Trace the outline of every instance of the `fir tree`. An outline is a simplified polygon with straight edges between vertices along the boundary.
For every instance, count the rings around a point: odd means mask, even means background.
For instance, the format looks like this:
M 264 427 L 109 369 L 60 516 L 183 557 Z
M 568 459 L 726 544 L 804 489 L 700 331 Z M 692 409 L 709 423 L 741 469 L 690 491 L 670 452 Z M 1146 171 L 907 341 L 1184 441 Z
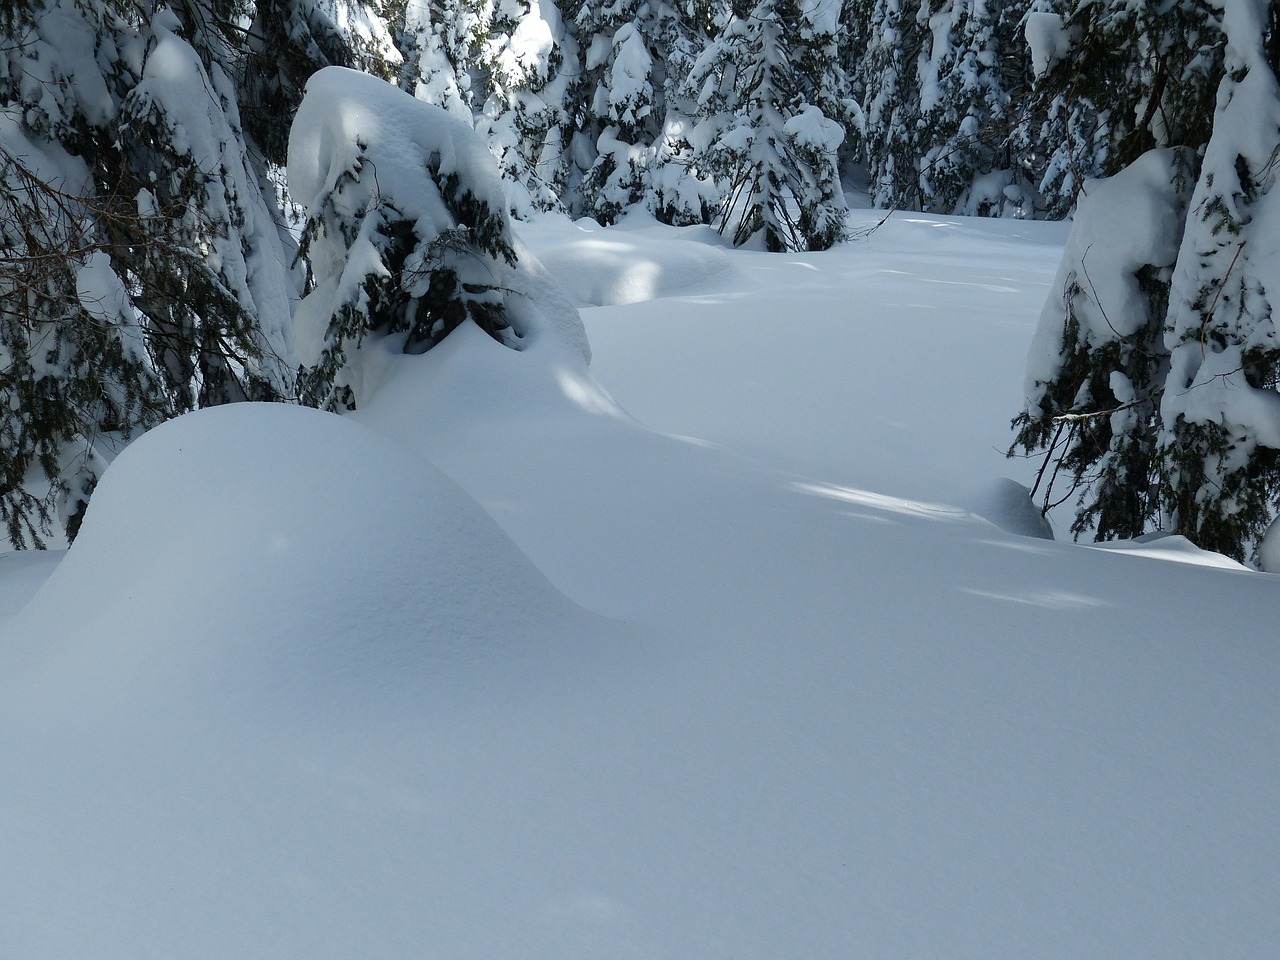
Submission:
M 1280 193 L 1275 188 L 1280 157 L 1280 88 L 1276 76 L 1276 10 L 1263 0 L 1238 0 L 1224 7 L 1226 50 L 1212 126 L 1173 280 L 1165 344 L 1171 355 L 1168 381 L 1163 397 L 1160 454 L 1165 464 L 1163 498 L 1169 526 L 1203 547 L 1244 559 L 1275 515 L 1280 484 L 1280 334 L 1275 312 L 1280 305 L 1272 289 L 1280 267 L 1275 238 L 1280 230 Z
M 820 64 L 834 62 L 819 56 L 829 50 L 829 35 L 793 0 L 761 0 L 747 18 L 734 18 L 695 67 L 692 81 L 701 87 L 705 122 L 717 128 L 709 140 L 704 163 L 727 184 L 720 227 L 738 246 L 760 232 L 769 251 L 827 249 L 842 237 L 847 212 L 839 179 L 838 149 L 845 132 L 813 103 L 823 89 Z
M 10 412 L 0 445 L 5 485 L 3 512 L 12 540 L 34 542 L 53 532 L 59 517 L 70 535 L 111 446 L 167 417 L 198 406 L 247 398 L 282 399 L 293 395 L 288 268 L 264 161 L 251 147 L 237 108 L 246 33 L 232 4 L 189 5 L 148 15 L 132 5 L 101 0 L 47 0 L 3 9 L 11 43 L 0 60 L 0 101 L 3 105 L 5 280 L 3 407 Z
M 290 141 L 289 179 L 295 195 L 309 197 L 300 253 L 310 260 L 313 287 L 298 312 L 303 396 L 308 403 L 331 410 L 353 408 L 363 399 L 359 349 L 368 335 L 403 334 L 403 352 L 424 353 L 469 319 L 498 341 L 517 348 L 522 331 L 512 326 L 506 311 L 504 281 L 516 260 L 503 191 L 491 156 L 467 124 L 438 107 L 419 101 L 370 76 L 330 67 L 311 80 Z
M 238 102 L 251 108 L 244 111 L 244 132 L 272 165 L 283 166 L 286 160 L 288 131 L 301 99 L 308 76 L 328 65 L 348 66 L 389 78 L 399 56 L 387 25 L 377 13 L 364 4 L 345 0 L 252 0 L 252 18 L 246 31 L 235 43 L 238 66 Z M 234 5 L 220 18 L 230 25 L 238 8 Z M 409 19 L 421 0 L 412 0 L 405 15 Z

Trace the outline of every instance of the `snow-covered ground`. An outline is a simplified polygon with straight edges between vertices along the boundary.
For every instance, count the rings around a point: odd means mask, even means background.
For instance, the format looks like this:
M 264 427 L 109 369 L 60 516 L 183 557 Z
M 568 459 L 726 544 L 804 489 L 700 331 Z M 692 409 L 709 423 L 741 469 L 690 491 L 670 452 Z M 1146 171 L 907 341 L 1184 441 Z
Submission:
M 593 365 L 547 338 L 518 353 L 465 326 L 424 357 L 384 356 L 381 386 L 361 412 L 341 418 L 295 408 L 244 405 L 185 416 L 141 438 L 109 469 L 69 555 L 0 555 L 0 869 L 0 957 L 10 960 L 205 958 L 812 960 L 819 958 L 1265 958 L 1280 944 L 1280 582 L 1172 538 L 1104 547 L 1040 540 L 1012 481 L 1029 482 L 1035 464 L 1004 459 L 1028 345 L 1066 237 L 1064 226 L 897 215 L 871 236 L 822 255 L 730 251 L 706 228 L 674 230 L 638 218 L 610 230 L 548 218 L 520 232 L 583 310 Z

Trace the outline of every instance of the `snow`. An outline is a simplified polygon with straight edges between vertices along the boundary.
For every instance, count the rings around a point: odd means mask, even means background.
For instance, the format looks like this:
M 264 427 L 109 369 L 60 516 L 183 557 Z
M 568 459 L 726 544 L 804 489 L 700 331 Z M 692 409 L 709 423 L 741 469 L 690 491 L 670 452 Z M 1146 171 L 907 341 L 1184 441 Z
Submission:
M 291 130 L 289 149 L 290 190 L 307 207 L 324 193 L 329 193 L 361 156 L 376 168 L 379 193 L 407 203 L 421 178 L 422 156 L 437 153 L 440 174 L 467 173 L 475 197 L 493 209 L 505 209 L 504 191 L 494 163 L 485 146 L 468 125 L 441 108 L 403 95 L 397 88 L 367 74 L 339 67 L 328 67 L 314 74 L 307 83 L 306 95 Z M 410 208 L 402 213 L 447 218 L 447 213 L 438 207 L 438 197 L 420 197 L 422 210 Z
M 1149 321 L 1150 310 L 1137 274 L 1144 266 L 1170 267 L 1177 258 L 1186 204 L 1174 186 L 1178 181 L 1176 152 L 1166 148 L 1148 151 L 1113 177 L 1085 181 L 1065 252 L 1052 287 L 1055 295 L 1046 301 L 1027 365 L 1027 389 L 1033 396 L 1037 386 L 1053 379 L 1061 362 L 1061 337 L 1068 310 L 1066 294 L 1074 287 L 1080 287 L 1072 302 L 1072 317 L 1080 324 L 1082 341 L 1095 346 L 1132 337 Z
M 627 215 L 622 229 L 604 229 L 589 218 L 570 223 L 566 218 L 547 216 L 521 230 L 522 235 L 536 246 L 538 258 L 579 305 L 607 306 L 643 302 L 690 292 L 709 284 L 726 284 L 736 275 L 726 247 L 712 228 L 703 226 L 687 227 L 674 232 L 638 210 Z M 673 235 L 683 238 L 700 238 L 710 242 L 672 242 Z
M 1280 397 L 1274 389 L 1253 386 L 1244 372 L 1246 351 L 1272 348 L 1275 332 L 1271 305 L 1261 278 L 1272 277 L 1280 266 L 1280 248 L 1275 239 L 1280 223 L 1280 194 L 1275 189 L 1275 160 L 1280 149 L 1280 89 L 1262 40 L 1268 7 L 1257 0 L 1242 0 L 1224 5 L 1224 29 L 1227 35 L 1226 74 L 1219 90 L 1212 137 L 1206 146 L 1203 168 L 1191 199 L 1189 224 L 1172 282 L 1170 315 L 1164 342 L 1171 352 L 1169 384 L 1161 405 L 1165 423 L 1218 424 L 1234 442 L 1221 463 L 1226 473 L 1243 469 L 1257 445 L 1280 450 Z M 1206 322 L 1200 300 L 1213 289 L 1213 320 Z M 1224 216 L 1239 224 L 1235 232 L 1222 226 Z M 1209 494 L 1221 477 L 1208 477 Z M 1241 183 L 1243 170 L 1253 182 L 1247 187 Z
M 285 406 L 239 405 L 183 417 L 136 440 L 107 471 L 69 554 L 0 556 L 0 945 L 6 960 L 269 957 L 611 958 L 1264 957 L 1280 938 L 1277 614 L 1280 582 L 1170 538 L 1103 549 L 1018 535 L 1034 463 L 1003 460 L 1027 345 L 1066 241 L 1065 225 L 896 214 L 879 230 L 821 255 L 728 250 L 713 233 L 629 220 L 610 230 L 548 217 L 523 233 L 546 266 L 528 300 L 564 309 L 555 278 L 583 305 L 594 361 L 552 336 L 513 352 L 466 324 L 424 356 L 404 357 L 383 339 L 380 386 L 358 412 L 342 418 Z M 630 258 L 656 264 L 661 280 L 627 286 Z M 854 226 L 868 228 L 883 214 L 857 210 Z
M 784 132 L 800 144 L 818 151 L 834 153 L 844 139 L 844 131 L 840 124 L 824 116 L 820 109 L 811 105 L 805 105 L 798 113 L 788 118 L 784 126 Z
M 1042 77 L 1060 60 L 1069 53 L 1073 39 L 1060 14 L 1041 11 L 1034 11 L 1027 14 L 1024 23 L 1024 34 L 1031 51 L 1032 70 L 1035 77 Z

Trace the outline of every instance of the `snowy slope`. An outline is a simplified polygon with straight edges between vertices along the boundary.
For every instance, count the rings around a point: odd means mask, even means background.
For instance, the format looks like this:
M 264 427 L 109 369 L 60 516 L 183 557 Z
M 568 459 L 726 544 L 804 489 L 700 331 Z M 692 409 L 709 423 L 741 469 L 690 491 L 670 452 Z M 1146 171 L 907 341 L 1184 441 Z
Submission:
M 782 257 L 723 249 L 709 234 L 635 220 L 607 232 L 547 219 L 523 236 L 584 307 L 594 365 L 548 341 L 517 354 L 465 326 L 425 357 L 384 356 L 384 385 L 362 411 L 343 419 L 278 407 L 239 406 L 182 419 L 140 439 L 107 473 L 77 545 L 32 602 L 0 630 L 0 955 L 24 960 L 166 957 L 716 958 L 1267 957 L 1280 937 L 1278 622 L 1280 583 L 1170 539 L 1102 548 L 1014 536 L 965 508 L 1017 525 L 999 478 L 1028 479 L 1032 465 L 1002 460 L 1028 342 L 1066 233 L 1058 226 L 900 216 L 869 238 L 826 254 Z M 43 569 L 2 557 L 0 575 L 10 610 Z

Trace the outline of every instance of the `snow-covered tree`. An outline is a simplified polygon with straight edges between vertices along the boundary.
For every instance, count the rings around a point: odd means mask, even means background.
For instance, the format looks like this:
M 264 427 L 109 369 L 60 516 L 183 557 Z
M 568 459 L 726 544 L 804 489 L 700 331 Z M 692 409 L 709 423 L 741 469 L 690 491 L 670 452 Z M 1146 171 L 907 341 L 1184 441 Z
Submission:
M 238 107 L 245 31 L 232 4 L 182 5 L 150 11 L 108 0 L 37 0 L 4 7 L 6 34 L 15 40 L 0 52 L 0 108 L 3 112 L 4 186 L 2 215 L 8 235 L 2 261 L 11 309 L 4 314 L 4 408 L 10 411 L 0 447 L 6 481 L 3 510 L 11 537 L 20 530 L 27 541 L 51 531 L 50 519 L 61 515 L 70 534 L 110 444 L 185 409 L 239 399 L 292 397 L 294 365 L 289 333 L 291 292 L 273 192 L 266 184 L 264 163 L 243 128 Z
M 308 209 L 301 247 L 310 264 L 314 286 L 297 312 L 298 348 L 304 367 L 302 387 L 306 401 L 327 409 L 353 408 L 364 399 L 359 349 L 367 335 L 404 334 L 403 352 L 423 353 L 469 319 L 499 341 L 516 348 L 524 331 L 508 317 L 505 298 L 516 257 L 502 185 L 492 156 L 468 124 L 371 76 L 335 67 L 317 73 L 310 81 L 291 133 L 288 173 L 291 191 Z
M 845 132 L 814 103 L 824 89 L 820 70 L 835 61 L 827 58 L 835 16 L 814 17 L 816 9 L 789 0 L 760 0 L 747 17 L 734 17 L 696 65 L 690 81 L 700 89 L 706 126 L 713 128 L 702 163 L 727 184 L 719 228 L 739 245 L 761 232 L 767 250 L 825 250 L 842 237 L 847 212 L 839 177 L 838 149 Z
M 1084 179 L 1115 173 L 1149 149 L 1176 145 L 1201 146 L 1207 134 L 1216 77 L 1220 76 L 1222 48 L 1217 9 L 1209 0 L 1171 0 L 1160 4 L 1140 0 L 1069 0 L 1062 11 L 1038 12 L 1026 27 L 1037 69 L 1034 114 L 1039 128 L 1033 139 L 1042 153 L 1040 190 L 1051 216 L 1066 216 Z
M 8 540 L 15 546 L 44 546 L 48 537 L 59 528 L 74 538 L 85 506 L 105 465 L 102 446 L 159 422 L 166 405 L 142 338 L 142 323 L 108 257 L 107 227 L 113 212 L 92 206 L 89 171 L 84 162 L 53 145 L 38 146 L 25 137 L 11 110 L 0 119 L 0 292 L 0 512 Z
M 1102 539 L 1138 536 L 1157 513 L 1161 467 L 1157 454 L 1159 405 L 1169 362 L 1163 339 L 1169 279 L 1177 254 L 1190 186 L 1192 156 L 1188 150 L 1150 151 L 1114 177 L 1086 182 L 1061 265 L 1043 311 L 1027 364 L 1027 405 L 1014 422 L 1018 429 L 1015 449 L 1045 455 L 1036 489 L 1045 509 L 1074 497 L 1079 501 L 1073 532 L 1078 535 L 1094 528 Z
M 658 64 L 649 39 L 656 35 L 651 23 L 642 23 L 638 3 L 592 4 L 588 2 L 578 6 L 573 21 L 575 32 L 585 42 L 582 81 L 574 86 L 580 101 L 577 112 L 583 121 L 576 135 L 582 157 L 594 157 L 581 177 L 575 208 L 605 224 L 613 222 L 625 209 L 640 202 L 645 195 L 653 144 L 657 137 L 661 114 L 661 86 L 655 89 L 654 76 Z
M 854 88 L 863 108 L 865 120 L 860 135 L 860 155 L 865 167 L 872 203 L 881 208 L 911 207 L 918 202 L 918 153 L 915 143 L 915 133 L 920 114 L 919 91 L 915 75 L 916 65 L 925 42 L 918 20 L 920 0 L 860 0 L 870 5 L 867 14 L 867 48 L 854 77 Z
M 1223 8 L 1226 51 L 1212 127 L 1172 282 L 1164 346 L 1170 351 L 1170 368 L 1161 406 L 1162 425 L 1160 454 L 1165 464 L 1164 504 L 1170 526 L 1204 547 L 1239 557 L 1246 555 L 1275 515 L 1280 489 L 1280 327 L 1276 286 L 1280 274 L 1280 190 L 1275 189 L 1280 166 L 1280 87 L 1276 76 L 1279 42 L 1276 5 L 1262 0 L 1229 0 Z
M 180 35 L 186 29 L 174 13 L 163 10 L 142 27 L 138 38 L 146 51 L 139 76 L 121 100 L 115 117 L 126 164 L 123 183 L 136 203 L 142 222 L 164 241 L 135 248 L 123 245 L 113 251 L 117 266 L 130 278 L 147 278 L 134 303 L 148 318 L 147 329 L 158 367 L 175 411 L 245 399 L 268 399 L 292 396 L 293 365 L 289 340 L 290 300 L 284 278 L 285 260 L 272 210 L 264 197 L 261 173 L 251 158 L 240 123 L 232 80 L 219 61 L 203 62 L 197 50 Z
M 1021 172 L 1008 146 L 1014 122 L 1010 91 L 1005 83 L 1019 84 L 1021 63 L 1027 62 L 1016 28 L 1026 10 L 1026 2 L 997 4 L 982 0 L 944 0 L 940 3 L 923 4 L 918 17 L 925 22 L 927 41 L 919 59 L 920 119 L 917 125 L 920 204 L 923 209 L 977 215 L 1034 216 L 1035 198 L 1022 182 Z
M 476 129 L 498 159 L 502 174 L 512 187 L 507 192 L 513 209 L 521 214 L 563 208 L 570 177 L 572 121 L 566 105 L 570 83 L 580 69 L 578 48 L 553 0 L 498 0 L 492 7 L 471 86 L 473 105 L 477 107 Z
M 628 207 L 644 201 L 651 181 L 651 170 L 662 141 L 671 85 L 664 82 L 672 68 L 679 69 L 683 23 L 676 10 L 667 3 L 624 0 L 608 4 L 577 3 L 573 26 L 584 52 L 582 81 L 575 85 L 581 122 L 576 137 L 580 156 L 594 158 L 582 176 L 575 208 L 603 223 L 610 223 Z
M 418 98 L 441 107 L 460 119 L 472 123 L 475 116 L 467 93 L 471 90 L 471 77 L 464 62 L 459 60 L 478 39 L 464 35 L 460 43 L 456 20 L 451 22 L 451 14 L 456 15 L 459 9 L 447 0 L 408 0 L 400 33 L 404 50 L 404 85 L 406 90 Z M 469 17 L 463 23 L 473 22 Z
M 1137 119 L 1112 145 L 1118 153 L 1131 144 L 1165 137 L 1190 141 L 1184 148 L 1148 151 L 1107 181 L 1086 181 L 1055 295 L 1046 307 L 1031 363 L 1029 405 L 1019 418 L 1019 446 L 1044 451 L 1046 476 L 1065 468 L 1084 491 L 1076 521 L 1077 533 L 1095 526 L 1100 536 L 1132 536 L 1154 526 L 1185 535 L 1201 546 L 1244 559 L 1270 523 L 1280 494 L 1280 343 L 1269 285 L 1280 269 L 1275 238 L 1280 227 L 1275 181 L 1280 155 L 1280 86 L 1277 82 L 1277 11 L 1264 0 L 1229 0 L 1220 8 L 1222 29 L 1217 46 L 1205 39 L 1193 64 L 1169 53 L 1148 75 L 1161 82 L 1138 101 Z M 1196 118 L 1204 83 L 1216 88 L 1216 107 Z M 1208 38 L 1219 21 L 1209 18 L 1195 37 Z M 1202 8 L 1187 3 L 1179 13 L 1188 17 Z

